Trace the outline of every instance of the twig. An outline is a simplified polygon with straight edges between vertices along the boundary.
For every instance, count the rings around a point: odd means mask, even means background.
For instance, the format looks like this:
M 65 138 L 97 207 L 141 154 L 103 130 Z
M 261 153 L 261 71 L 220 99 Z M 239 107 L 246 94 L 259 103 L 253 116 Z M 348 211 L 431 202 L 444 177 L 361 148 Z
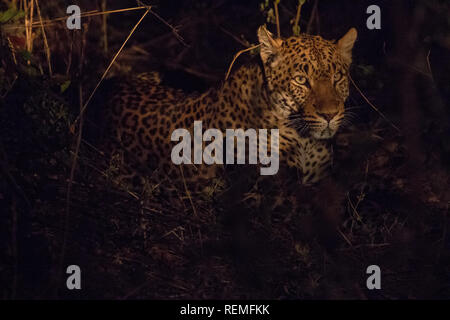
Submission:
M 10 37 L 6 37 L 7 43 L 8 41 L 8 46 L 10 50 L 9 50 L 13 59 L 14 64 L 17 66 L 17 60 L 14 46 L 11 41 Z
M 274 0 L 274 6 L 276 22 L 277 30 L 277 37 L 279 38 L 281 37 L 280 24 L 279 19 L 279 15 L 278 4 L 280 0 Z
M 354 247 L 353 246 L 351 242 L 345 234 L 341 231 L 339 227 L 338 226 L 337 230 L 339 234 L 340 234 L 350 247 Z
M 87 107 L 97 90 L 111 68 L 127 43 L 139 25 L 150 11 L 150 7 L 145 12 L 140 19 L 132 29 L 120 48 L 119 49 L 111 61 L 109 65 L 103 74 L 100 80 L 97 84 L 93 91 L 82 108 L 79 115 L 75 120 L 71 126 L 71 131 L 74 132 L 76 123 L 77 123 Z
M 226 80 L 228 79 L 229 75 L 234 64 L 236 60 L 241 54 L 245 52 L 250 51 L 259 47 L 262 44 L 258 44 L 250 47 L 246 49 L 244 49 L 240 51 L 236 54 L 235 55 L 228 69 L 225 79 Z
M 427 63 L 430 75 L 434 83 L 434 79 L 431 67 L 430 59 L 429 59 L 431 52 L 431 48 L 428 52 L 427 57 Z
M 299 3 L 298 3 L 296 15 L 293 26 L 294 35 L 298 36 L 300 32 L 299 21 L 300 23 L 301 11 L 302 7 L 305 2 L 305 0 L 299 0 Z
M 15 74 L 14 77 L 14 79 L 9 87 L 1 97 L 2 99 L 6 98 L 6 97 L 13 88 L 18 78 L 17 74 Z
M 71 35 L 70 47 L 70 51 L 68 57 L 67 65 L 66 70 L 66 76 L 69 76 L 70 70 L 71 69 L 73 52 L 74 38 L 75 33 L 71 32 L 67 29 L 65 29 L 68 36 Z
M 180 170 L 184 186 L 186 193 L 189 199 L 191 205 L 193 209 L 194 215 L 195 216 L 197 216 L 196 208 L 195 207 L 189 190 L 187 186 L 183 171 L 181 164 L 180 166 Z
M 126 12 L 130 11 L 146 9 L 151 9 L 151 6 L 138 6 L 140 7 L 136 7 L 120 9 L 106 11 L 102 11 L 94 10 L 85 12 L 80 14 L 81 19 L 82 18 L 103 15 L 118 13 Z M 67 21 L 67 16 L 62 16 L 64 17 L 59 17 L 52 19 L 43 20 L 42 22 L 34 22 L 30 25 L 33 27 L 39 27 L 43 24 L 45 26 L 51 25 L 57 22 L 63 21 Z M 24 28 L 24 26 L 13 26 L 9 27 L 5 27 L 4 29 L 7 30 Z
M 177 28 L 176 28 L 171 25 L 156 13 L 154 11 L 150 11 L 152 15 L 156 17 L 157 19 L 170 28 L 172 32 L 175 36 L 184 46 L 189 47 L 190 47 L 184 40 L 183 38 L 178 32 Z
M 118 299 L 120 300 L 126 300 L 133 296 L 134 295 L 147 286 L 153 283 L 155 281 L 152 278 L 148 280 L 143 282 L 144 283 L 140 284 L 136 287 L 131 290 L 123 296 Z
M 350 75 L 349 74 L 349 78 L 354 87 L 356 88 L 359 93 L 370 106 L 378 113 L 379 113 L 382 118 L 386 121 L 394 128 L 400 133 L 401 133 L 401 130 L 391 121 L 372 103 L 370 101 L 359 88 L 354 81 Z
M 103 15 L 102 18 L 102 25 L 103 41 L 103 45 L 105 54 L 107 54 L 108 50 L 108 43 L 107 24 L 107 15 Z M 101 4 L 101 8 L 104 13 L 106 10 L 106 5 L 107 0 L 102 0 Z
M 306 31 L 308 34 L 311 33 L 312 24 L 316 15 L 316 11 L 318 10 L 318 0 L 315 0 L 313 8 L 311 13 L 310 18 L 307 25 L 307 29 Z
M 26 43 L 26 47 L 28 52 L 31 53 L 33 48 L 33 33 L 32 29 L 34 12 L 34 1 L 30 0 L 30 3 L 26 2 L 29 0 L 25 0 L 23 4 L 24 4 L 24 10 L 26 14 L 25 17 L 25 23 Z M 30 64 L 30 60 L 28 60 L 26 64 Z
M 175 27 L 174 27 L 165 20 L 155 12 L 154 11 L 150 11 L 153 16 L 154 16 L 161 22 L 171 29 L 172 32 L 175 36 L 181 43 L 187 47 L 189 47 L 189 45 L 185 42 L 183 38 L 178 32 L 177 28 Z M 148 6 L 140 0 L 137 0 L 137 3 L 144 7 L 152 8 L 150 7 L 152 6 Z
M 353 250 L 361 248 L 381 248 L 392 245 L 389 243 L 380 243 L 376 244 L 362 244 L 354 246 L 353 246 L 350 248 L 344 248 L 338 250 L 340 251 L 344 251 Z
M 415 66 L 414 65 L 410 65 L 406 63 L 399 59 L 393 58 L 388 56 L 388 59 L 394 63 L 396 63 L 403 67 L 408 69 L 419 74 L 432 79 L 433 81 L 433 77 L 431 73 L 427 73 L 426 71 L 422 70 Z
M 221 27 L 220 28 L 223 32 L 231 37 L 239 43 L 243 45 L 245 47 L 249 47 L 249 43 L 244 41 L 227 30 L 225 28 Z
M 178 226 L 164 234 L 161 238 L 162 239 L 172 234 L 182 242 L 184 242 L 184 234 L 185 228 L 181 226 Z M 180 232 L 181 236 L 177 234 L 177 231 L 180 230 Z
M 360 203 L 360 201 L 359 199 L 355 206 L 350 198 L 348 191 L 347 194 L 348 201 L 352 209 L 354 215 L 359 222 L 362 222 L 361 216 L 359 214 L 357 210 L 358 207 Z
M 52 76 L 51 54 L 49 47 L 45 30 L 44 26 L 42 22 L 42 18 L 41 14 L 38 0 L 35 0 L 36 4 L 36 7 L 37 11 L 41 26 L 42 33 L 43 35 L 44 45 L 46 53 L 47 60 L 49 71 L 49 75 Z
M 150 10 L 152 6 L 139 6 L 141 7 L 136 7 L 120 9 L 105 11 L 101 11 L 95 10 L 83 13 L 81 13 L 80 17 L 89 17 L 101 15 L 116 13 L 120 13 L 130 11 L 145 9 Z M 64 20 L 64 21 L 68 18 L 66 17 L 60 17 L 60 18 L 49 20 L 51 22 L 60 20 Z

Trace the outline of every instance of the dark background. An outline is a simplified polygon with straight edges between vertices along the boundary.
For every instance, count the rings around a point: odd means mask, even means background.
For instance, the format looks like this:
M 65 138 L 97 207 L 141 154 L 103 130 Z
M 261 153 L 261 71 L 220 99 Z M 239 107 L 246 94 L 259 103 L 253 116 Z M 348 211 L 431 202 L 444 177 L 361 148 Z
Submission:
M 46 33 L 52 68 L 50 73 L 42 32 L 35 27 L 33 52 L 27 52 L 23 17 L 1 23 L 0 108 L 0 238 L 0 294 L 3 299 L 77 298 L 82 299 L 391 299 L 450 298 L 450 242 L 447 234 L 449 195 L 450 1 L 359 1 L 307 0 L 302 10 L 300 25 L 302 31 L 320 35 L 327 39 L 338 39 L 352 26 L 358 29 L 351 74 L 359 90 L 352 86 L 347 106 L 355 109 L 353 125 L 343 129 L 335 139 L 336 160 L 333 179 L 310 188 L 299 187 L 295 200 L 299 206 L 294 210 L 288 205 L 272 212 L 240 210 L 232 212 L 221 202 L 197 202 L 195 213 L 189 202 L 168 202 L 152 194 L 148 197 L 115 187 L 108 179 L 110 172 L 98 166 L 98 152 L 87 144 L 96 138 L 88 117 L 76 165 L 72 172 L 79 127 L 69 128 L 78 115 L 80 102 L 86 101 L 114 55 L 144 11 L 134 11 L 111 14 L 104 22 L 100 16 L 83 19 L 82 31 L 68 31 L 60 21 L 47 25 Z M 187 1 L 154 1 L 152 11 L 138 28 L 108 74 L 109 81 L 116 81 L 141 72 L 157 70 L 164 76 L 164 83 L 190 92 L 221 84 L 235 53 L 257 43 L 256 29 L 265 22 L 274 33 L 276 26 L 267 21 L 267 10 L 260 11 L 262 1 Z M 290 21 L 295 17 L 297 0 L 282 0 L 279 6 L 281 33 L 284 38 L 292 34 Z M 72 263 L 82 268 L 82 291 L 72 292 L 65 289 L 65 268 Z M 47 0 L 39 2 L 43 20 L 64 16 L 68 2 Z M 366 267 L 372 264 L 380 265 L 382 272 L 382 291 L 366 290 Z M 382 30 L 368 30 L 366 8 L 373 4 L 381 6 Z M 136 1 L 107 0 L 107 10 L 138 6 Z M 100 9 L 103 1 L 74 1 L 85 11 Z M 275 191 L 269 187 L 252 194 L 271 203 Z M 258 58 L 247 53 L 240 56 L 233 68 Z M 11 1 L 1 1 L 0 9 L 4 13 Z

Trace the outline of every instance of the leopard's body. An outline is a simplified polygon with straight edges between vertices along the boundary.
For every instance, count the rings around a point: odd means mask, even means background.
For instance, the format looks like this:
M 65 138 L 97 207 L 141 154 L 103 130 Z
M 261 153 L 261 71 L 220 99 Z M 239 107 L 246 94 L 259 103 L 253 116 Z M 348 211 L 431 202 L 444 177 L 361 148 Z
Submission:
M 176 180 L 182 173 L 184 178 L 201 188 L 203 180 L 217 175 L 222 166 L 198 165 L 182 165 L 182 170 L 171 162 L 171 152 L 175 142 L 171 141 L 171 134 L 175 129 L 184 128 L 193 131 L 194 120 L 202 121 L 203 128 L 216 128 L 223 132 L 227 129 L 279 129 L 280 164 L 299 169 L 304 184 L 316 182 L 326 174 L 331 164 L 332 156 L 329 140 L 338 129 L 345 116 L 344 103 L 348 95 L 348 72 L 351 61 L 351 51 L 356 38 L 356 32 L 353 28 L 338 42 L 327 41 L 320 37 L 305 34 L 283 40 L 274 38 L 263 26 L 258 32 L 261 48 L 262 65 L 243 66 L 231 75 L 218 90 L 214 88 L 202 94 L 186 95 L 182 91 L 162 86 L 155 73 L 148 77 L 139 77 L 130 82 L 122 83 L 114 98 L 109 102 L 110 114 L 109 126 L 115 139 L 114 149 L 119 146 L 124 150 L 125 162 L 132 163 L 129 176 L 145 174 L 159 168 L 159 173 Z

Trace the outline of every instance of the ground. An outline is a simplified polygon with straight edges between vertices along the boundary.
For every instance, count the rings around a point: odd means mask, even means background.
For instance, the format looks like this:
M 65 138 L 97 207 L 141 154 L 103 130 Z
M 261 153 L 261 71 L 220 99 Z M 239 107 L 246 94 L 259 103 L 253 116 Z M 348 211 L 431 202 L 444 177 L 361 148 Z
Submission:
M 95 132 L 90 132 L 89 119 L 83 117 L 84 129 L 79 151 L 76 146 L 80 125 L 72 126 L 80 111 L 80 95 L 85 103 L 113 57 L 144 11 L 115 13 L 106 20 L 108 47 L 103 46 L 104 22 L 101 16 L 85 19 L 82 31 L 68 32 L 61 23 L 47 26 L 47 41 L 51 53 L 52 75 L 49 68 L 42 32 L 36 29 L 35 46 L 32 53 L 26 53 L 26 34 L 22 31 L 2 30 L 0 77 L 0 207 L 2 211 L 0 258 L 1 297 L 5 299 L 25 298 L 146 299 L 450 299 L 450 240 L 447 234 L 449 223 L 450 179 L 449 170 L 450 146 L 448 142 L 450 87 L 448 4 L 437 1 L 418 2 L 414 7 L 407 1 L 329 1 L 308 0 L 302 9 L 301 30 L 337 39 L 353 26 L 359 30 L 351 73 L 356 86 L 352 86 L 348 107 L 354 108 L 353 125 L 340 131 L 333 142 L 336 155 L 333 177 L 311 187 L 299 187 L 295 175 L 284 176 L 286 188 L 295 188 L 296 209 L 286 205 L 274 210 L 245 210 L 232 193 L 191 203 L 183 189 L 178 201 L 167 201 L 151 185 L 142 194 L 114 185 L 115 160 L 105 169 L 99 165 L 103 156 L 90 142 L 95 142 Z M 260 1 L 216 1 L 213 6 L 206 1 L 157 1 L 154 11 L 171 26 L 164 23 L 152 13 L 148 15 L 132 36 L 107 76 L 117 78 L 157 68 L 164 76 L 166 83 L 189 92 L 203 90 L 223 80 L 235 53 L 255 43 L 257 27 L 267 21 L 267 9 L 260 12 Z M 297 1 L 282 0 L 280 6 L 281 33 L 290 36 Z M 72 264 L 81 266 L 83 290 L 77 292 L 65 290 L 65 268 Z M 367 30 L 366 7 L 377 3 L 382 9 L 382 30 Z M 377 264 L 382 272 L 382 290 L 368 290 L 366 268 Z M 41 2 L 42 16 L 50 18 L 64 16 L 64 1 Z M 270 203 L 277 190 L 270 181 L 249 195 Z M 108 1 L 107 9 L 134 7 L 135 1 Z M 91 1 L 78 1 L 83 11 L 98 9 Z M 250 52 L 239 57 L 236 66 L 255 58 Z M 2 28 L 24 24 L 20 17 L 16 21 L 2 22 Z M 238 181 L 240 195 L 245 194 L 248 181 Z M 15 63 L 9 49 L 16 48 Z M 98 106 L 97 95 L 89 109 Z M 269 22 L 267 26 L 275 32 L 277 27 Z

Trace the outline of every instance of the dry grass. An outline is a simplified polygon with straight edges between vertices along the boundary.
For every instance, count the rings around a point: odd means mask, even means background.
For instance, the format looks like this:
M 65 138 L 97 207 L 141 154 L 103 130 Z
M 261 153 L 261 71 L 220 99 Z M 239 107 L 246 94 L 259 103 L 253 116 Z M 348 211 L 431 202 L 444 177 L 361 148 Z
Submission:
M 38 14 L 39 20 L 41 27 L 44 43 L 45 50 L 47 59 L 49 74 L 51 77 L 53 73 L 52 71 L 51 54 L 50 49 L 48 44 L 47 35 L 46 37 L 45 27 L 44 27 L 39 5 L 39 1 L 37 0 L 35 0 L 37 12 Z
M 198 199 L 191 195 L 186 185 L 179 187 L 176 199 L 169 201 L 159 189 L 160 185 L 149 182 L 148 190 L 131 191 L 127 185 L 113 183 L 115 168 L 103 168 L 104 154 L 81 137 L 84 111 L 102 81 L 126 52 L 126 44 L 134 32 L 118 33 L 109 25 L 107 35 L 104 18 L 107 14 L 132 12 L 145 7 L 84 12 L 84 17 L 95 17 L 98 42 L 88 42 L 84 48 L 100 57 L 106 47 L 119 49 L 111 53 L 112 59 L 105 56 L 94 61 L 98 68 L 79 70 L 77 66 L 87 64 L 81 53 L 86 40 L 80 32 L 60 51 L 53 37 L 64 18 L 47 19 L 44 1 L 34 1 L 34 17 L 30 17 L 31 2 L 27 1 L 27 23 L 19 28 L 28 30 L 27 43 L 31 42 L 37 60 L 38 48 L 42 48 L 41 65 L 49 65 L 54 80 L 58 78 L 58 59 L 67 61 L 67 78 L 74 81 L 67 92 L 77 96 L 71 102 L 76 110 L 77 123 L 71 119 L 74 148 L 30 158 L 30 151 L 17 159 L 30 159 L 25 163 L 16 161 L 11 150 L 11 167 L 6 170 L 6 179 L 0 179 L 0 202 L 11 211 L 4 225 L 13 227 L 1 239 L 13 254 L 11 273 L 7 269 L 3 276 L 13 287 L 4 289 L 4 296 L 20 298 L 27 294 L 33 297 L 54 297 L 49 292 L 56 274 L 61 271 L 61 261 L 70 259 L 85 264 L 87 285 L 82 298 L 110 298 L 221 299 L 258 298 L 267 299 L 368 298 L 431 297 L 450 295 L 448 284 L 449 247 L 448 232 L 448 172 L 434 170 L 438 152 L 431 153 L 425 172 L 405 170 L 408 155 L 399 132 L 381 124 L 383 106 L 378 99 L 376 91 L 363 85 L 354 99 L 360 104 L 370 104 L 376 112 L 340 133 L 336 140 L 347 142 L 337 148 L 335 175 L 331 181 L 310 188 L 298 186 L 295 175 L 288 173 L 283 188 L 292 192 L 287 205 L 277 198 L 279 186 L 270 182 L 226 199 Z M 162 47 L 167 60 L 172 60 L 183 47 L 173 33 L 180 29 L 170 26 L 165 36 L 155 46 L 138 44 L 149 60 L 155 58 L 153 48 Z M 362 268 L 375 262 L 383 263 L 383 293 L 366 292 L 361 278 Z M 41 273 L 30 285 L 20 272 L 22 263 L 35 266 Z M 193 67 L 200 69 L 195 63 L 207 56 L 224 61 L 234 53 L 228 52 L 226 58 L 205 54 L 201 46 L 202 55 L 189 57 Z M 247 209 L 239 197 L 246 196 L 261 200 L 260 208 Z M 182 30 L 188 42 L 197 45 L 195 32 L 188 28 Z M 317 7 L 307 25 L 317 20 Z M 228 78 L 234 62 L 242 52 L 235 55 L 227 73 Z M 75 73 L 82 73 L 82 87 L 76 79 Z M 34 95 L 37 87 L 20 95 Z M 241 44 L 251 48 L 250 44 L 233 36 Z M 20 149 L 27 150 L 31 146 L 21 142 Z M 275 202 L 280 206 L 272 210 L 266 209 Z M 27 207 L 33 207 L 33 215 L 27 215 Z M 18 135 L 23 128 L 8 131 Z M 31 232 L 24 235 L 23 223 Z M 7 123 L 15 122 L 17 118 L 9 117 Z M 18 6 L 24 6 L 25 1 L 16 1 Z M 13 90 L 4 97 L 18 94 Z M 250 39 L 255 29 L 245 35 Z M 212 181 L 211 191 L 218 187 Z M 224 47 L 216 47 L 218 55 Z M 355 76 L 359 86 L 362 78 Z M 19 55 L 16 64 L 23 63 Z M 62 51 L 68 55 L 61 59 Z M 193 20 L 194 14 L 186 19 Z
M 32 53 L 33 49 L 33 30 L 34 8 L 34 0 L 23 0 L 21 3 L 25 12 L 25 22 L 26 44 L 26 48 L 28 52 Z M 28 64 L 30 64 L 30 61 L 28 61 Z

